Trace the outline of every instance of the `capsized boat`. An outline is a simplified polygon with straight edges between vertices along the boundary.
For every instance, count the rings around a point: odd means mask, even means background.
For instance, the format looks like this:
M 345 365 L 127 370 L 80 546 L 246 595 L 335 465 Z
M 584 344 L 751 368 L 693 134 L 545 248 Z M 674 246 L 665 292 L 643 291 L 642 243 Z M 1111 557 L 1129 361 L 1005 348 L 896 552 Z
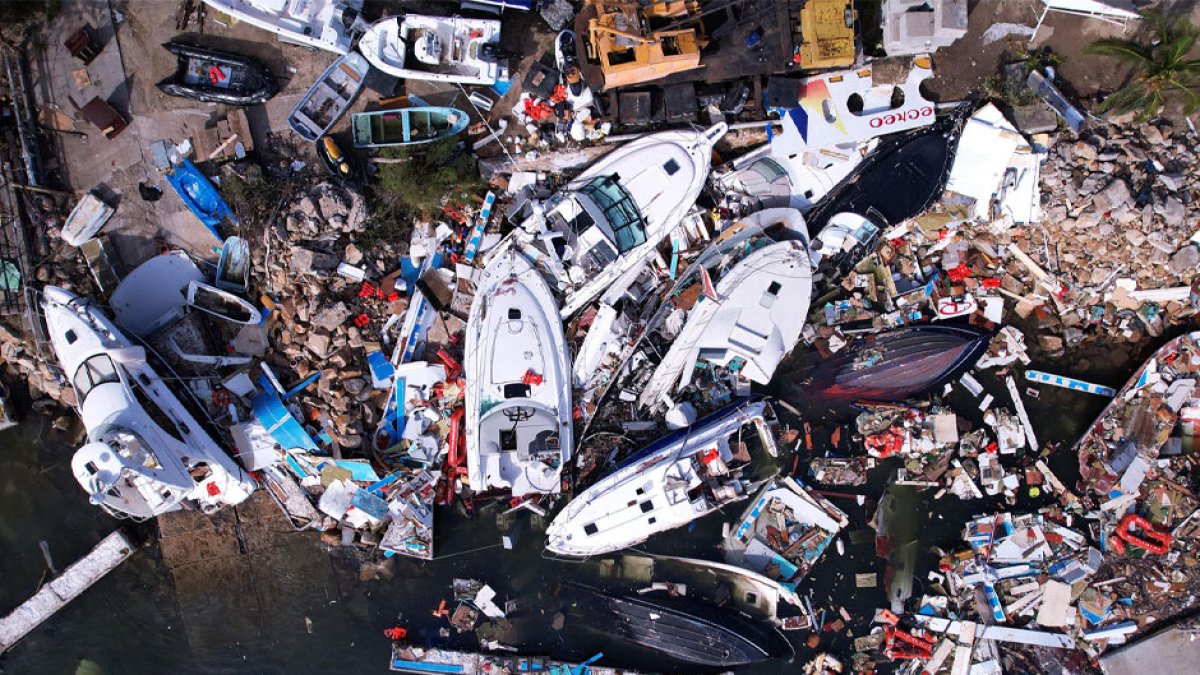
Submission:
M 370 66 L 361 55 L 351 52 L 337 59 L 315 82 L 289 115 L 288 122 L 293 131 L 308 141 L 315 141 L 332 127 L 350 107 L 362 89 Z
M 88 240 L 93 238 L 115 213 L 115 209 L 103 201 L 96 195 L 90 192 L 77 203 L 68 216 L 61 229 L 61 236 L 65 242 L 72 246 L 78 247 Z
M 672 556 L 621 553 L 613 556 L 605 556 L 574 562 L 576 566 L 595 572 L 598 586 L 610 591 L 626 591 L 633 585 L 639 595 L 662 592 L 678 594 L 734 609 L 755 620 L 781 625 L 780 607 L 787 605 L 803 610 L 804 606 L 793 588 L 743 566 L 714 561 Z
M 797 403 L 810 402 L 815 405 L 826 405 L 832 402 L 851 403 L 859 401 L 896 402 L 922 393 L 965 372 L 986 352 L 992 332 L 965 325 L 920 325 L 902 327 L 879 334 L 861 337 L 829 358 L 800 365 L 795 372 L 787 374 Z
M 224 239 L 219 229 L 227 220 L 232 225 L 238 224 L 238 219 L 226 202 L 222 199 L 216 188 L 202 172 L 188 159 L 182 159 L 179 163 L 168 169 L 165 175 L 169 183 L 175 190 L 185 204 L 219 241 Z
M 44 288 L 42 305 L 51 341 L 63 371 L 71 378 L 77 401 L 76 408 L 87 431 L 88 442 L 73 455 L 71 466 L 73 474 L 94 503 L 115 516 L 144 520 L 191 504 L 208 514 L 243 501 L 255 490 L 255 482 L 222 449 L 150 364 L 146 349 L 132 342 L 97 305 L 62 288 L 51 286 Z
M 279 35 L 282 40 L 310 47 L 342 54 L 349 52 L 364 0 L 203 0 L 206 4 L 231 17 Z
M 849 522 L 845 514 L 826 500 L 811 493 L 790 477 L 783 477 L 766 484 L 726 535 L 723 545 L 728 563 L 761 573 L 791 589 L 808 573 L 837 535 Z
M 513 250 L 494 258 L 481 274 L 471 308 L 466 333 L 463 365 L 466 378 L 466 440 L 468 479 L 473 490 L 480 493 L 496 488 L 510 488 L 514 497 L 532 493 L 557 493 L 561 491 L 561 473 L 573 450 L 570 366 L 557 306 L 549 287 L 529 262 Z
M 673 392 L 690 384 L 698 360 L 733 370 L 742 378 L 761 384 L 769 383 L 781 360 L 795 345 L 805 324 L 812 292 L 812 272 L 808 248 L 803 240 L 790 240 L 768 244 L 743 258 L 702 295 L 687 316 L 686 322 L 639 397 L 642 407 L 658 406 L 668 400 Z
M 470 118 L 466 113 L 455 108 L 432 106 L 358 113 L 352 114 L 352 132 L 355 148 L 416 145 L 431 142 L 456 135 L 466 129 Z
M 560 314 L 566 319 L 594 299 L 630 269 L 640 266 L 692 209 L 708 175 L 713 145 L 724 135 L 728 126 L 721 122 L 705 130 L 674 130 L 644 136 L 612 151 L 565 186 L 512 233 L 516 244 L 553 279 L 564 299 Z
M 499 46 L 501 21 L 493 19 L 476 19 L 460 17 L 440 17 L 409 14 L 402 17 L 385 18 L 370 26 L 359 41 L 358 48 L 373 66 L 383 72 L 399 78 L 485 85 L 494 85 L 500 77 L 500 57 Z
M 560 555 L 582 557 L 612 552 L 640 543 L 655 534 L 683 526 L 727 504 L 746 498 L 756 486 L 746 475 L 754 459 L 751 450 L 777 455 L 774 412 L 765 400 L 730 405 L 686 428 L 668 435 L 629 457 L 614 471 L 573 499 L 555 518 L 547 530 L 547 550 Z
M 187 304 L 196 309 L 226 321 L 246 325 L 258 325 L 262 320 L 262 315 L 254 305 L 232 293 L 201 282 L 193 281 L 188 285 Z
M 166 42 L 161 45 L 177 57 L 176 71 L 170 76 L 158 82 L 156 86 L 164 93 L 170 96 L 189 98 L 194 100 L 231 105 L 251 105 L 265 102 L 278 92 L 278 83 L 268 69 L 254 58 L 237 54 L 174 42 Z
M 579 604 L 588 608 L 597 607 L 592 627 L 666 656 L 677 661 L 701 666 L 727 668 L 757 663 L 773 658 L 790 658 L 795 652 L 785 636 L 774 626 L 747 618 L 739 613 L 685 597 L 654 598 L 634 595 L 611 595 L 581 584 L 570 584 L 581 591 Z

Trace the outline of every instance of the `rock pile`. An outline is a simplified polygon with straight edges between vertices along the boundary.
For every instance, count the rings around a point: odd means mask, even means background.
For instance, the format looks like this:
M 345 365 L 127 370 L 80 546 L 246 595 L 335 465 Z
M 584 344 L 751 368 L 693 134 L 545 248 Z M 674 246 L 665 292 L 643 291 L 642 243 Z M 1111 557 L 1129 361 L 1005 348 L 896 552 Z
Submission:
M 335 441 L 344 449 L 362 447 L 365 430 L 375 428 L 387 391 L 373 389 L 364 356 L 369 347 L 377 349 L 385 317 L 404 313 L 405 299 L 377 288 L 388 284 L 376 280 L 386 276 L 402 254 L 403 243 L 375 242 L 366 251 L 353 242 L 368 227 L 365 199 L 358 192 L 323 182 L 285 207 L 282 230 L 274 231 L 282 246 L 273 244 L 263 288 L 273 301 L 276 319 L 271 325 L 266 360 L 280 370 L 303 378 L 319 371 L 323 374 L 317 385 L 306 392 L 313 410 L 328 411 Z M 341 262 L 361 269 L 366 283 L 336 273 Z
M 1200 209 L 1194 201 L 1200 175 L 1194 160 L 1194 143 L 1187 134 L 1162 123 L 1120 127 L 1099 127 L 1073 143 L 1061 142 L 1052 147 L 1042 173 L 1043 233 L 1031 232 L 1025 252 L 1039 259 L 1062 286 L 1061 294 L 1042 306 L 1054 312 L 1043 327 L 1073 343 L 1102 334 L 1120 341 L 1138 342 L 1144 332 L 1157 337 L 1167 324 L 1177 323 L 1196 313 L 1195 294 L 1181 289 L 1192 285 L 1200 262 L 1200 251 L 1194 241 Z M 1034 290 L 1030 274 L 1013 275 L 1026 281 L 1023 288 L 1009 288 L 1021 295 Z M 1174 294 L 1161 290 L 1179 288 Z

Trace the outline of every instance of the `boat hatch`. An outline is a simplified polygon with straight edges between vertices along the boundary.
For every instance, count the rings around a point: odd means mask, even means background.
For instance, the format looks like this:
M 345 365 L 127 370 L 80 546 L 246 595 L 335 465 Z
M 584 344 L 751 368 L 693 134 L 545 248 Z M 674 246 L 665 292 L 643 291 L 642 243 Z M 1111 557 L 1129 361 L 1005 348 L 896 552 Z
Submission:
M 608 234 L 615 243 L 619 253 L 623 254 L 647 241 L 646 225 L 631 195 L 618 182 L 619 176 L 614 174 L 609 176 L 601 176 L 594 179 L 579 189 L 580 194 L 587 197 L 603 214 L 604 220 L 599 223 L 602 228 L 607 225 Z
M 72 381 L 80 406 L 94 388 L 102 384 L 120 382 L 120 378 L 112 361 L 106 354 L 98 354 L 86 360 L 77 370 Z
M 530 386 L 520 382 L 516 382 L 514 383 L 509 383 L 504 385 L 504 393 L 505 399 L 522 398 L 529 398 L 531 392 L 530 390 Z

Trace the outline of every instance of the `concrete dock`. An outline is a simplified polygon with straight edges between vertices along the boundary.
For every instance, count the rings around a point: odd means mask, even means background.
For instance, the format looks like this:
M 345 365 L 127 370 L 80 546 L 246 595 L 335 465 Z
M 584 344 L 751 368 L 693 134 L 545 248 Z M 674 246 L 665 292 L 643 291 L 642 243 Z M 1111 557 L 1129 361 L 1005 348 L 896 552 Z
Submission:
M 92 549 L 88 554 L 68 567 L 62 574 L 44 585 L 27 601 L 0 620 L 0 653 L 5 652 L 38 626 L 56 613 L 136 552 L 137 548 L 123 530 L 117 530 L 109 535 Z

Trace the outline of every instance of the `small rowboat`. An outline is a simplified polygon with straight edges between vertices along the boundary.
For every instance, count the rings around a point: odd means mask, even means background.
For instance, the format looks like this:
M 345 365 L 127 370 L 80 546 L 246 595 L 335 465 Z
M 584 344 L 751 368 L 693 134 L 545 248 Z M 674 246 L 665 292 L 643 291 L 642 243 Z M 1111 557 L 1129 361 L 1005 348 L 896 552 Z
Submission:
M 354 146 L 359 148 L 415 145 L 431 142 L 456 135 L 467 127 L 470 118 L 464 111 L 446 107 L 415 107 L 393 110 L 358 113 L 352 115 L 352 129 Z
M 315 141 L 327 132 L 349 108 L 361 90 L 370 67 L 365 58 L 358 53 L 352 52 L 337 59 L 318 79 L 297 105 L 288 118 L 289 126 L 301 137 L 310 142 Z

